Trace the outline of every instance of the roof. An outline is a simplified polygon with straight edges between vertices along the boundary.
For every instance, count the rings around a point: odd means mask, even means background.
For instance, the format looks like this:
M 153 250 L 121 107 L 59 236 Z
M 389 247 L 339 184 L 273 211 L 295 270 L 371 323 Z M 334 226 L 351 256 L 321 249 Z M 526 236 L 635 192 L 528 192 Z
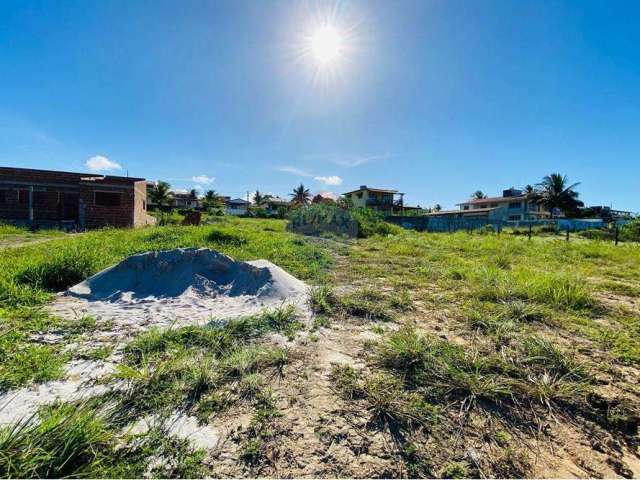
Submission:
M 286 199 L 284 199 L 280 197 L 275 196 L 271 196 L 264 202 L 267 203 L 271 203 L 275 204 L 279 203 L 283 204 L 287 204 L 290 202 Z
M 468 201 L 457 204 L 458 205 L 462 205 L 484 203 L 503 203 L 526 199 L 527 197 L 525 194 L 520 196 L 506 197 L 491 197 L 480 199 L 472 199 Z
M 380 193 L 401 193 L 397 191 L 399 190 L 382 189 L 374 188 L 367 187 L 365 188 L 361 188 L 351 191 L 343 193 L 343 195 L 347 195 L 353 193 L 355 193 L 361 191 L 368 191 Z
M 469 210 L 443 210 L 438 212 L 434 212 L 428 213 L 425 215 L 435 216 L 458 215 L 465 216 L 472 215 L 478 213 L 487 213 L 497 209 L 497 206 L 492 208 L 480 208 Z
M 143 178 L 129 177 L 106 175 L 98 173 L 86 173 L 59 171 L 52 170 L 34 169 L 11 167 L 0 167 L 0 174 L 11 176 L 12 175 L 28 175 L 32 176 L 43 175 L 65 175 L 71 177 L 75 177 L 74 180 L 81 181 L 86 181 L 95 180 L 102 181 L 106 183 L 132 183 L 146 180 Z
M 235 198 L 237 199 L 228 200 L 227 203 L 234 204 L 250 205 L 250 202 L 240 198 Z

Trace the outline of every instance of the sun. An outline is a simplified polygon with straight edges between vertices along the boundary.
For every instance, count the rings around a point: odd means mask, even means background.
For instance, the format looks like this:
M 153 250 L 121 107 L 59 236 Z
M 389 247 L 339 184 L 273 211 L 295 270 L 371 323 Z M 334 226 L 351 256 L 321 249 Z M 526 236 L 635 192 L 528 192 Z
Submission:
M 326 25 L 317 28 L 310 37 L 310 50 L 312 55 L 317 62 L 322 65 L 331 64 L 338 60 L 344 48 L 342 35 L 336 28 L 330 25 Z

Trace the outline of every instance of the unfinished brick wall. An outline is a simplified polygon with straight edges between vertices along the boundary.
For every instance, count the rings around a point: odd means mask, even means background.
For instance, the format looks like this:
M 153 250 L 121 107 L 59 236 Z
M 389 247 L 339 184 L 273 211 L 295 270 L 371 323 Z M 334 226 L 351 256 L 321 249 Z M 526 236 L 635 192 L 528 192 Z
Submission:
M 14 221 L 24 223 L 29 221 L 29 190 L 33 188 L 33 216 L 35 225 L 44 225 L 64 221 L 76 222 L 87 229 L 106 226 L 123 227 L 135 226 L 147 224 L 141 220 L 146 218 L 146 184 L 144 179 L 75 173 L 0 167 L 0 220 Z M 101 204 L 95 200 L 97 191 L 117 195 L 119 200 L 116 204 Z

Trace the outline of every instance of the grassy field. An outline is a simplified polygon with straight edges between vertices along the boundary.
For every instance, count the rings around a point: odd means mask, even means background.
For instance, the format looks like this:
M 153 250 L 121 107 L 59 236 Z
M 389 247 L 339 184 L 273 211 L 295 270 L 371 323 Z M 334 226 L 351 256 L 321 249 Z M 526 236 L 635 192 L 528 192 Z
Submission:
M 207 246 L 243 260 L 266 258 L 314 286 L 309 299 L 316 314 L 312 326 L 301 323 L 290 309 L 272 311 L 225 325 L 144 332 L 121 349 L 121 359 L 113 379 L 126 385 L 123 390 L 84 402 L 78 409 L 59 404 L 39 412 L 41 421 L 0 430 L 0 476 L 138 476 L 146 472 L 157 476 L 363 476 L 416 477 L 626 476 L 637 471 L 640 341 L 640 248 L 636 245 L 506 235 L 430 234 L 390 229 L 394 234 L 354 240 L 304 238 L 285 232 L 283 220 L 224 219 L 203 227 L 162 227 L 139 230 L 102 230 L 3 250 L 0 262 L 0 389 L 6 390 L 62 377 L 65 363 L 74 358 L 107 359 L 115 345 L 82 352 L 72 347 L 101 327 L 93 318 L 73 322 L 48 316 L 41 308 L 58 292 L 133 253 L 178 247 Z M 214 451 L 199 451 L 156 428 L 136 436 L 121 433 L 126 425 L 149 414 L 168 415 L 184 410 L 204 424 L 227 426 L 226 442 Z M 50 344 L 33 339 L 48 333 L 60 334 L 64 340 Z M 156 465 L 148 459 L 155 455 L 169 460 Z

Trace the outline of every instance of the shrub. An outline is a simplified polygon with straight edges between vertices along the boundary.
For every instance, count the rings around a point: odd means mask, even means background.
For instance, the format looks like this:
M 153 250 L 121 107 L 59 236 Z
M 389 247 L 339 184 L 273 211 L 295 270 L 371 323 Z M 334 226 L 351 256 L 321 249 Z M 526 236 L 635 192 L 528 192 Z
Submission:
M 638 218 L 623 226 L 620 232 L 620 239 L 627 241 L 640 242 L 640 218 Z

